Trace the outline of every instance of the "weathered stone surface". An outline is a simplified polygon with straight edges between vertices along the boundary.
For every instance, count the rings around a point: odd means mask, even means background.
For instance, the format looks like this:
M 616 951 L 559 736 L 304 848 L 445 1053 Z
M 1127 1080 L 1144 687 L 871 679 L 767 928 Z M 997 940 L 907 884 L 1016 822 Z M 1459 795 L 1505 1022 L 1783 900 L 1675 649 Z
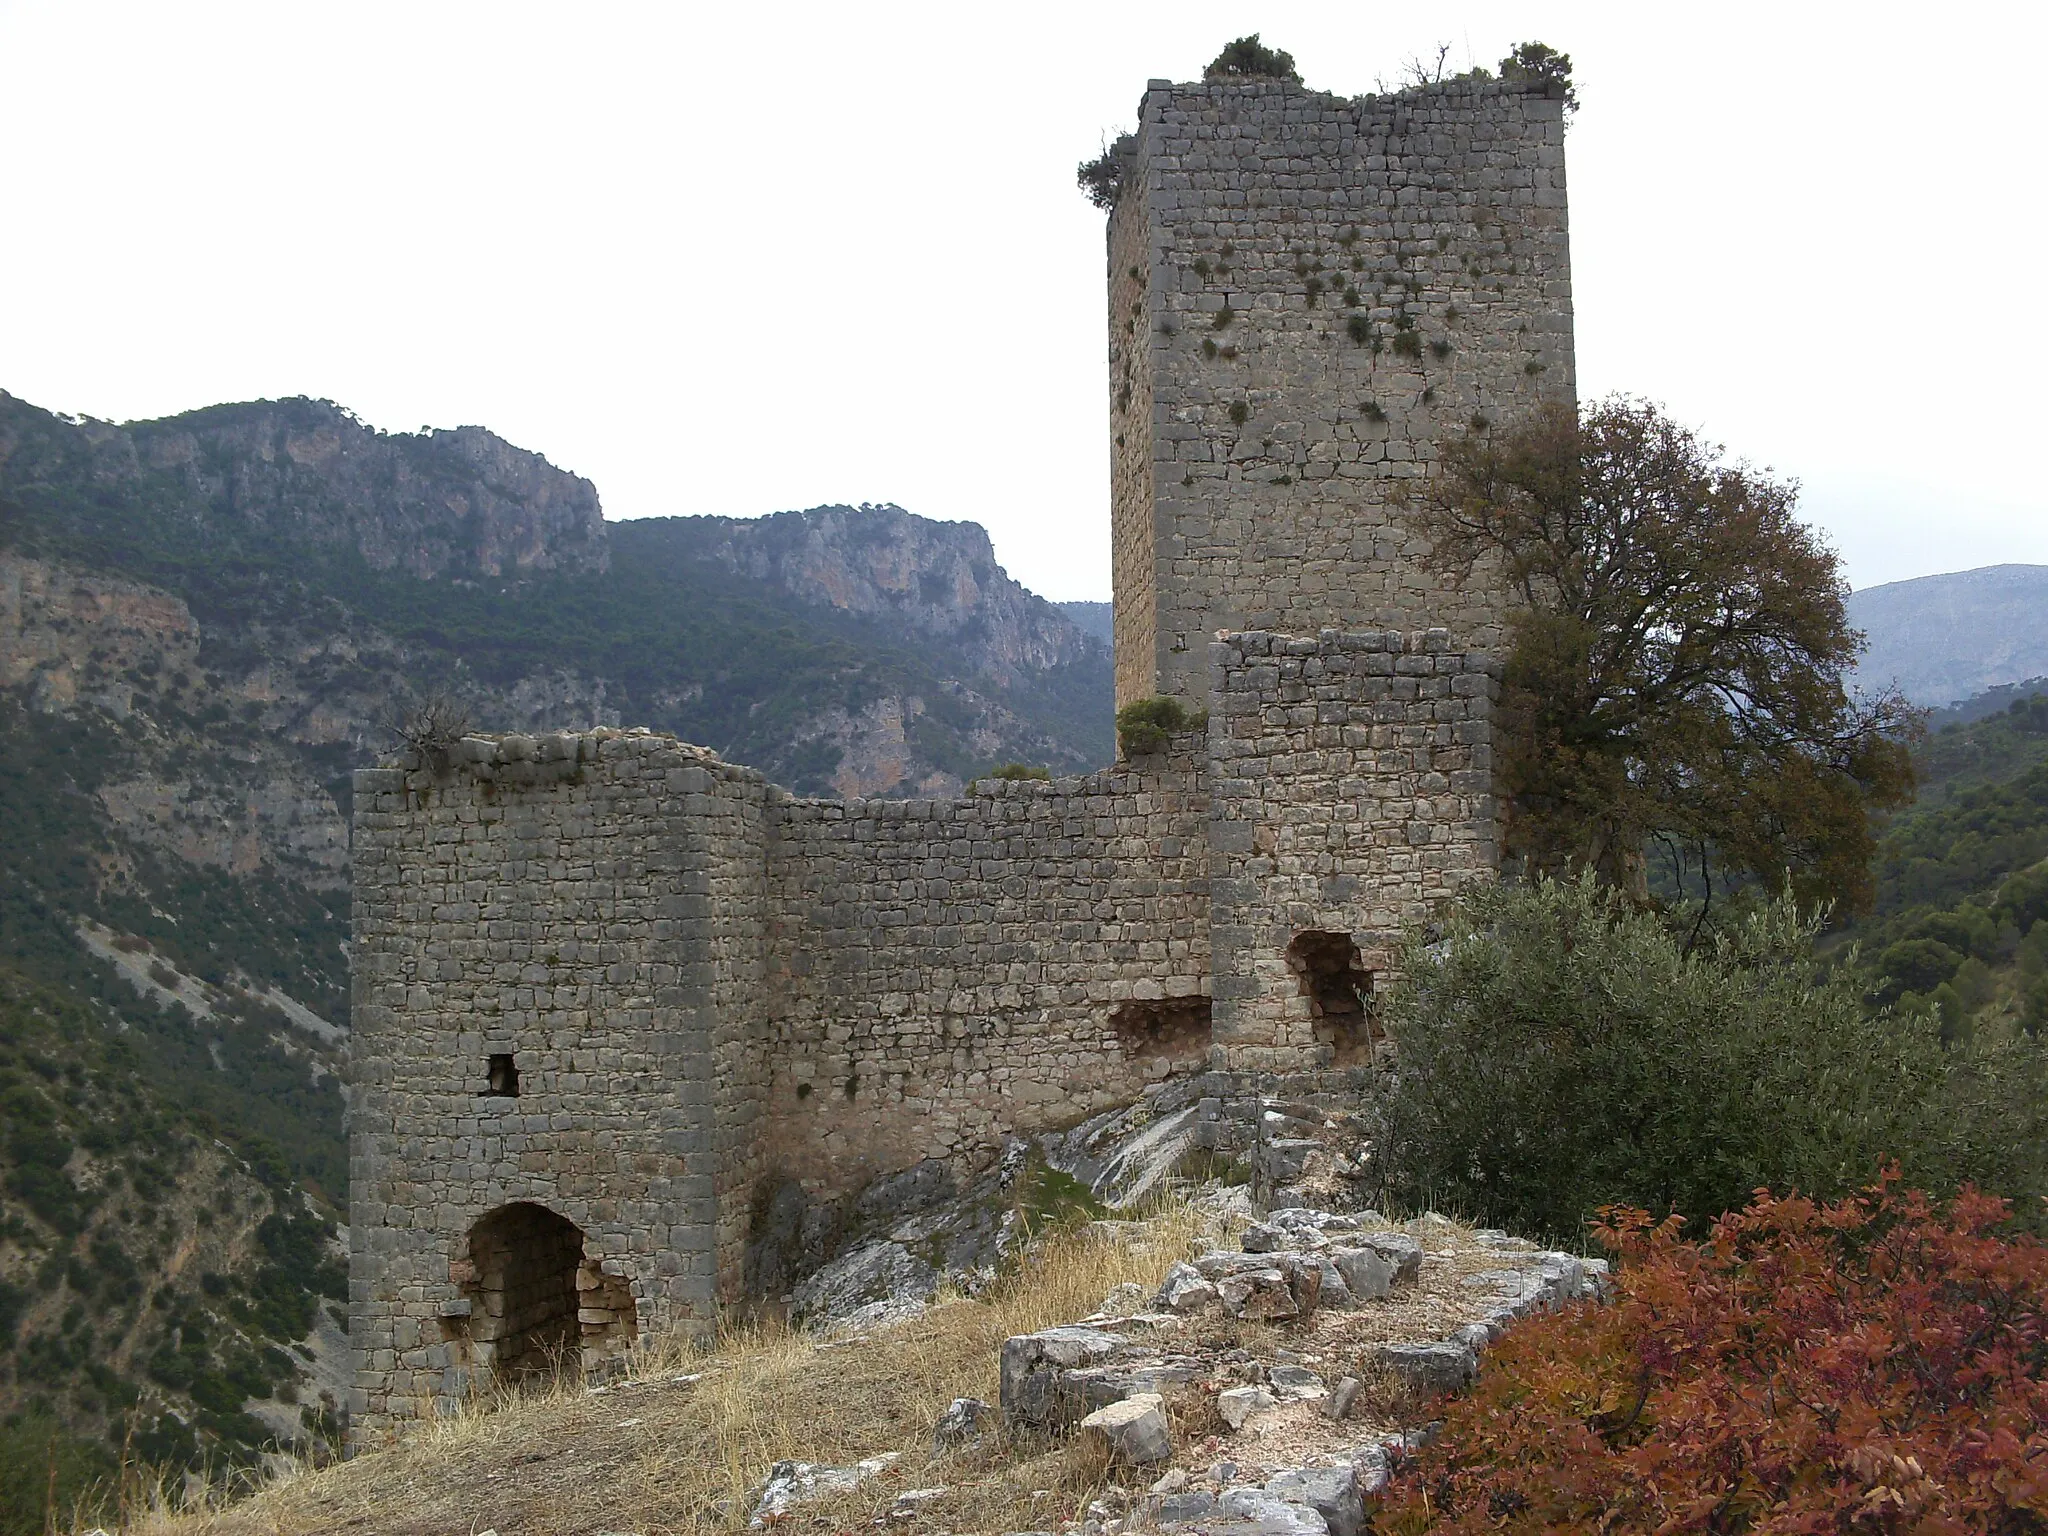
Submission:
M 1470 1385 L 1476 1373 L 1476 1356 L 1468 1345 L 1451 1341 L 1381 1344 L 1374 1355 L 1412 1390 L 1430 1396 L 1459 1391 Z
M 1319 1303 L 1324 1269 L 1320 1257 L 1294 1252 L 1251 1254 L 1216 1251 L 1200 1255 L 1193 1261 L 1196 1271 L 1216 1285 L 1221 1302 L 1234 1316 L 1307 1317 Z M 1285 1303 L 1273 1294 L 1274 1276 L 1287 1293 Z M 1248 1304 L 1256 1309 L 1248 1314 L 1242 1309 Z
M 764 1529 L 774 1517 L 786 1515 L 794 1506 L 827 1494 L 849 1489 L 878 1475 L 900 1457 L 892 1452 L 842 1468 L 789 1460 L 775 1462 L 749 1516 L 749 1528 Z
M 847 1322 L 866 1312 L 865 1321 L 884 1321 L 916 1314 L 937 1290 L 938 1276 L 931 1266 L 896 1243 L 880 1242 L 859 1247 L 823 1268 L 797 1288 L 792 1301 L 792 1319 L 802 1323 Z
M 1247 1420 L 1255 1414 L 1275 1406 L 1278 1400 L 1272 1392 L 1261 1386 L 1242 1386 L 1221 1391 L 1217 1399 L 1219 1413 L 1231 1430 L 1240 1430 Z
M 1267 1267 L 1234 1272 L 1217 1281 L 1217 1290 L 1224 1310 L 1232 1316 L 1255 1321 L 1281 1321 L 1301 1316 L 1301 1309 L 1285 1272 L 1278 1268 Z
M 1276 1364 L 1267 1371 L 1267 1379 L 1274 1392 L 1283 1399 L 1311 1399 L 1323 1396 L 1326 1390 L 1321 1376 L 1308 1367 L 1292 1364 Z
M 1450 429 L 1574 395 L 1560 104 L 1540 87 L 1466 81 L 1366 99 L 1333 98 L 1278 82 L 1210 82 L 1148 91 L 1110 231 L 1118 698 L 1169 694 L 1209 708 L 1209 725 L 1093 775 L 981 783 L 965 796 L 910 801 L 801 799 L 706 750 L 642 731 L 532 732 L 364 773 L 355 781 L 351 1279 L 358 1432 L 456 1405 L 501 1343 L 445 1312 L 482 1223 L 520 1205 L 554 1214 L 613 1287 L 589 1310 L 584 1356 L 599 1364 L 639 1337 L 711 1326 L 748 1283 L 748 1238 L 775 1177 L 835 1197 L 923 1163 L 985 1170 L 1012 1137 L 1047 1134 L 1196 1073 L 1309 1075 L 1369 1065 L 1380 1045 L 1365 997 L 1393 964 L 1400 930 L 1496 865 L 1490 738 L 1502 596 L 1485 582 L 1445 588 L 1395 513 Z M 1311 1092 L 1224 1150 L 1251 1163 L 1255 1190 L 1299 1204 L 1347 1181 L 1316 1128 Z M 1419 1261 L 1312 1213 L 1268 1221 L 1292 1316 L 1316 1306 L 1324 1270 L 1304 1249 L 1376 1247 L 1406 1284 Z M 878 1294 L 853 1309 L 869 1322 L 919 1294 L 935 1233 L 860 1232 Z M 1105 1179 L 1154 1182 L 1215 1123 L 1186 1105 Z M 1287 1316 L 1272 1282 L 1200 1270 L 1248 1316 Z M 1340 985 L 1313 982 L 1304 955 L 1342 953 Z M 792 1200 L 778 1218 L 799 1252 L 808 1215 Z M 498 1092 L 490 1074 L 517 1061 L 517 1092 Z
M 1398 1268 L 1377 1247 L 1334 1248 L 1329 1255 L 1330 1262 L 1342 1278 L 1350 1295 L 1360 1303 L 1383 1299 L 1392 1292 Z
M 1162 1397 L 1155 1393 L 1140 1393 L 1090 1413 L 1080 1421 L 1080 1432 L 1101 1439 L 1115 1461 L 1129 1465 L 1146 1465 L 1171 1459 L 1172 1443 Z
M 1284 1470 L 1269 1477 L 1265 1485 L 1266 1491 L 1288 1502 L 1312 1507 L 1323 1519 L 1331 1536 L 1358 1536 L 1365 1514 L 1364 1498 L 1354 1468 L 1347 1464 L 1339 1467 Z
M 1062 1379 L 1075 1370 L 1111 1360 L 1130 1341 L 1119 1335 L 1088 1327 L 1065 1326 L 1010 1338 L 1004 1342 L 1000 1363 L 1000 1406 L 1005 1418 L 1014 1423 L 1039 1427 L 1052 1427 L 1072 1421 L 1090 1409 Z
M 1423 1253 L 1422 1245 L 1414 1238 L 1400 1233 L 1371 1232 L 1358 1234 L 1357 1242 L 1359 1246 L 1370 1248 L 1391 1264 L 1394 1271 L 1392 1284 L 1397 1286 L 1413 1284 L 1419 1280 Z
M 1218 1302 L 1216 1287 L 1190 1264 L 1179 1263 L 1170 1270 L 1154 1299 L 1157 1307 L 1177 1313 L 1195 1312 Z
M 934 1453 L 939 1454 L 976 1444 L 994 1429 L 998 1412 L 984 1401 L 977 1398 L 955 1398 L 939 1419 L 934 1430 Z
M 1362 1388 L 1362 1384 L 1357 1377 L 1347 1375 L 1341 1378 L 1320 1407 L 1324 1416 L 1334 1421 L 1341 1421 L 1347 1417 Z
M 1225 1492 L 1216 1503 L 1214 1518 L 1202 1521 L 1202 1530 L 1210 1536 L 1327 1536 L 1329 1528 L 1321 1514 L 1310 1505 L 1283 1499 L 1263 1489 L 1235 1488 Z
M 1320 630 L 1448 625 L 1475 645 L 1497 645 L 1504 603 L 1483 581 L 1451 594 L 1424 562 L 1425 546 L 1399 515 L 1404 490 L 1431 472 L 1444 423 L 1516 419 L 1546 400 L 1574 398 L 1562 103 L 1514 84 L 1461 82 L 1361 99 L 1329 95 L 1277 80 L 1156 84 L 1143 98 L 1109 232 L 1113 543 L 1116 568 L 1151 578 L 1139 602 L 1119 591 L 1114 613 L 1119 704 L 1161 693 L 1200 700 L 1207 689 L 1202 652 L 1219 629 L 1259 627 L 1304 636 Z

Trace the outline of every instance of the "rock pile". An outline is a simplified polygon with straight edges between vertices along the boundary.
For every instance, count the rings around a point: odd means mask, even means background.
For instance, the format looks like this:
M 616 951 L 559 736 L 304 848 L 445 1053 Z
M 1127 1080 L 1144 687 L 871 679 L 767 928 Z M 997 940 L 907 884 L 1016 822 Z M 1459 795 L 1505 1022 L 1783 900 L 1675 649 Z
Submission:
M 1134 1509 L 1097 1521 L 1098 1532 L 1188 1526 L 1239 1536 L 1353 1536 L 1387 1475 L 1390 1453 L 1403 1444 L 1398 1425 L 1369 1423 L 1367 1378 L 1420 1403 L 1471 1384 L 1481 1349 L 1519 1318 L 1603 1293 L 1605 1265 L 1427 1216 L 1401 1230 L 1371 1212 L 1344 1214 L 1299 1207 L 1278 1210 L 1244 1230 L 1241 1251 L 1213 1250 L 1174 1267 L 1150 1298 L 1118 1295 L 1090 1319 L 1006 1340 L 1001 1356 L 1000 1410 L 1012 1430 L 1092 1435 L 1125 1466 L 1159 1466 L 1241 1440 L 1246 1464 L 1223 1456 L 1203 1467 L 1171 1466 Z M 1212 1404 L 1220 1431 L 1199 1444 L 1174 1445 L 1169 1406 Z

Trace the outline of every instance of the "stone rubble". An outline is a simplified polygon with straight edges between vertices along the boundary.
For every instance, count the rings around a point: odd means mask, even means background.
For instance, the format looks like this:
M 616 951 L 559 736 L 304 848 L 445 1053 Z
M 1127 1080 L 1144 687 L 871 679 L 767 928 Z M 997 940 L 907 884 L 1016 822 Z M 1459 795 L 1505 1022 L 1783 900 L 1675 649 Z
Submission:
M 1106 1439 L 1119 1461 L 1135 1465 L 1169 1460 L 1174 1453 L 1162 1398 L 1175 1390 L 1212 1394 L 1216 1414 L 1231 1435 L 1251 1435 L 1259 1419 L 1302 1403 L 1332 1426 L 1350 1418 L 1364 1385 L 1355 1373 L 1328 1376 L 1294 1347 L 1272 1348 L 1271 1359 L 1194 1344 L 1193 1327 L 1207 1313 L 1287 1329 L 1305 1329 L 1319 1311 L 1372 1309 L 1419 1285 L 1427 1251 L 1417 1232 L 1441 1250 L 1456 1228 L 1439 1217 L 1421 1217 L 1405 1232 L 1385 1230 L 1379 1215 L 1283 1207 L 1243 1231 L 1243 1251 L 1210 1250 L 1172 1268 L 1152 1298 L 1113 1293 L 1103 1311 L 1125 1313 L 1108 1329 L 1105 1317 L 1008 1339 L 1002 1350 L 1000 1412 L 1015 1430 L 1056 1433 L 1076 1427 Z M 1200 1476 L 1178 1467 L 1156 1481 L 1127 1517 L 1085 1521 L 1082 1536 L 1195 1527 L 1210 1536 L 1359 1536 L 1371 1500 L 1387 1482 L 1392 1455 L 1404 1447 L 1368 1438 L 1344 1454 L 1301 1466 L 1266 1469 L 1260 1486 L 1239 1485 L 1235 1464 L 1222 1461 Z M 1464 1239 L 1469 1263 L 1475 1247 L 1499 1255 L 1499 1265 L 1434 1283 L 1470 1300 L 1451 1316 L 1471 1316 L 1447 1337 L 1402 1339 L 1369 1347 L 1361 1357 L 1385 1368 L 1422 1399 L 1467 1389 L 1479 1371 L 1479 1352 L 1517 1319 L 1605 1294 L 1606 1265 L 1483 1231 Z

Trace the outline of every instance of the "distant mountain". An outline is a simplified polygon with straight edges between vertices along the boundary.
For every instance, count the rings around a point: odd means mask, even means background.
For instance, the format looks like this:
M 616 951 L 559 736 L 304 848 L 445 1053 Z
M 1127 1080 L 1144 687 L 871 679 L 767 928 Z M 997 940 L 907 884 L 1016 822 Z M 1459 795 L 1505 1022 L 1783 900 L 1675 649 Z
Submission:
M 1113 603 L 1106 601 L 1070 600 L 1054 604 L 1082 631 L 1099 639 L 1106 645 L 1113 645 Z
M 1995 688 L 2048 674 L 2048 565 L 1999 565 L 1970 571 L 1924 577 L 1869 588 L 1853 593 L 1848 602 L 1849 620 L 1868 635 L 1869 648 L 1855 676 L 1867 690 L 1895 683 L 1914 704 L 1945 707 Z
M 832 506 L 750 520 L 691 516 L 607 523 L 592 484 L 479 428 L 387 435 L 323 401 L 250 402 L 125 426 L 58 416 L 0 394 L 0 1282 L 0 1512 L 15 1499 L 15 1471 L 40 1510 L 54 1455 L 64 1487 L 98 1472 L 125 1433 L 154 1461 L 247 1463 L 268 1444 L 321 1441 L 335 1430 L 346 1162 L 339 1083 L 347 1023 L 349 771 L 373 761 L 401 713 L 431 692 L 452 696 L 478 730 L 647 725 L 702 743 L 802 794 L 941 795 L 1005 761 L 1084 771 L 1114 755 L 1109 648 L 1002 571 L 984 529 L 881 506 Z

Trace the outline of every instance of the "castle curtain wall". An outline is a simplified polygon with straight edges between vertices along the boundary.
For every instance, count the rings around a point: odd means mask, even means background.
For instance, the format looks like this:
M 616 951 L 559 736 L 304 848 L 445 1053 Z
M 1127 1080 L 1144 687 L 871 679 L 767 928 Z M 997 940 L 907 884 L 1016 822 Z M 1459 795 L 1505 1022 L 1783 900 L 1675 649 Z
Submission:
M 778 801 L 769 882 L 773 905 L 766 1060 L 772 1073 L 770 1146 L 781 1171 L 841 1188 L 878 1172 L 995 1146 L 1007 1135 L 1059 1125 L 1131 1097 L 1164 1072 L 1206 1064 L 1206 1033 L 1174 1057 L 1126 1004 L 1208 998 L 1206 779 L 1200 738 L 1186 736 L 1172 748 L 1087 777 L 1046 782 L 983 780 L 963 799 L 898 802 Z

